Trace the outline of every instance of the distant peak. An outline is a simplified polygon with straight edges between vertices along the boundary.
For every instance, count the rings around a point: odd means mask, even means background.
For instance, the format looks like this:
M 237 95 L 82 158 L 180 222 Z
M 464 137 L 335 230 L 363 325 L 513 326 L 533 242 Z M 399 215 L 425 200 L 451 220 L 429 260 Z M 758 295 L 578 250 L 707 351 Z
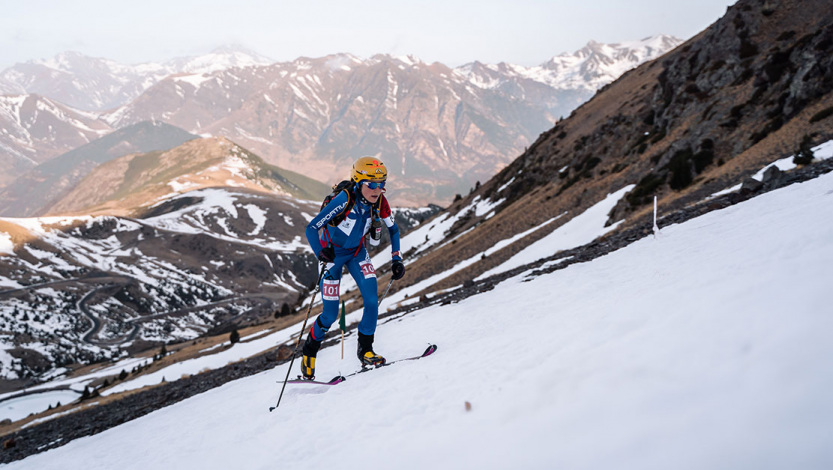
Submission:
M 216 48 L 211 51 L 212 54 L 235 54 L 239 53 L 258 57 L 262 55 L 242 45 L 235 44 L 221 46 Z
M 61 58 L 76 58 L 87 57 L 86 55 L 80 52 L 76 51 L 65 51 L 60 53 L 59 53 L 54 57 Z

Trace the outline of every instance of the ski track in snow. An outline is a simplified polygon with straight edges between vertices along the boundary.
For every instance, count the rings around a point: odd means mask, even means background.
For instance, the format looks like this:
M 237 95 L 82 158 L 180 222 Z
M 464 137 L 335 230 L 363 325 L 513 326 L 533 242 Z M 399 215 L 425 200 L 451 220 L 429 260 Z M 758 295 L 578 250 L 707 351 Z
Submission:
M 614 469 L 819 469 L 832 467 L 833 390 L 833 343 L 828 336 L 833 327 L 827 293 L 833 269 L 833 173 L 665 228 L 659 238 L 647 237 L 611 254 L 524 282 L 522 274 L 500 284 L 494 290 L 445 306 L 433 306 L 380 325 L 374 349 L 392 359 L 421 352 L 430 340 L 440 346 L 433 356 L 356 376 L 335 387 L 288 386 L 279 409 L 272 413 L 288 364 L 214 389 L 109 430 L 5 466 L 10 469 L 224 468 L 305 468 L 332 463 L 342 468 Z M 319 352 L 317 376 L 325 380 L 357 369 L 355 338 L 349 338 L 344 361 L 337 346 Z

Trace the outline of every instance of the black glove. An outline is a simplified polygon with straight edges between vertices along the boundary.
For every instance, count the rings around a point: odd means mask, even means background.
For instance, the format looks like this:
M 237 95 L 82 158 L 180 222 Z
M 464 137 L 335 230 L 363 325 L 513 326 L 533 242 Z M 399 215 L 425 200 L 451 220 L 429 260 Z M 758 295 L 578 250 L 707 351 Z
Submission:
M 393 260 L 391 268 L 392 272 L 392 279 L 397 280 L 401 279 L 404 275 L 405 269 L 404 265 L 401 260 Z
M 320 250 L 318 256 L 318 260 L 324 263 L 330 263 L 334 261 L 335 255 L 334 247 L 332 245 L 328 245 Z

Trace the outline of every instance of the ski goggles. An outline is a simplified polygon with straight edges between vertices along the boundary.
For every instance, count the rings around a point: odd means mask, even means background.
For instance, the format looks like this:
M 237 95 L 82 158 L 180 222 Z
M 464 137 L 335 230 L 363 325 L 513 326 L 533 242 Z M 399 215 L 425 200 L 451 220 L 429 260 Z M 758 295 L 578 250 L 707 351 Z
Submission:
M 374 190 L 378 188 L 380 189 L 384 189 L 385 185 L 385 181 L 367 181 L 363 183 L 363 184 L 367 186 L 369 189 Z

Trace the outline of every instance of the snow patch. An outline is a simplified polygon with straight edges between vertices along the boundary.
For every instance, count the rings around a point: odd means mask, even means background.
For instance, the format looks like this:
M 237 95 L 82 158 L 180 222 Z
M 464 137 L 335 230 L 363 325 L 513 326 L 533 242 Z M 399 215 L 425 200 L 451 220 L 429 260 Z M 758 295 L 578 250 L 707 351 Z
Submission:
M 259 207 L 253 204 L 247 204 L 249 205 L 243 206 L 247 211 L 251 220 L 256 224 L 255 228 L 248 234 L 253 236 L 258 234 L 262 231 L 265 226 L 267 220 L 266 217 L 266 211 Z
M 552 255 L 560 251 L 577 247 L 583 245 L 616 228 L 619 223 L 604 227 L 610 211 L 623 196 L 633 189 L 636 185 L 629 185 L 609 195 L 605 199 L 569 221 L 549 235 L 529 246 L 502 264 L 480 276 L 482 278 L 510 270 Z
M 212 79 L 213 77 L 207 74 L 194 74 L 190 75 L 185 75 L 172 77 L 174 81 L 177 82 L 187 83 L 197 89 L 201 88 L 202 84 Z
M 0 232 L 0 254 L 14 254 L 14 245 L 11 239 L 11 235 L 4 232 Z

